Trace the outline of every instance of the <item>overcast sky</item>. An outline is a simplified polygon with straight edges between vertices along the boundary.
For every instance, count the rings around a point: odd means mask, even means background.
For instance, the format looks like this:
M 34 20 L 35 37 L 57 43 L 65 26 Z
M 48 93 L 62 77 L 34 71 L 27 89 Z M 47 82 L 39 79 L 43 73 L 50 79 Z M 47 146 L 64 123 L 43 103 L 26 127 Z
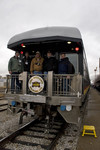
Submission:
M 0 75 L 4 75 L 9 72 L 8 71 L 8 62 L 9 58 L 15 54 L 12 50 L 7 49 L 7 44 L 10 38 L 16 34 L 29 30 L 34 29 L 39 27 L 60 26 L 77 27 L 81 32 L 86 52 L 89 69 L 90 75 L 94 75 L 94 70 L 97 66 L 98 68 L 97 74 L 98 72 L 99 74 L 99 68 L 100 46 L 100 0 L 83 0 L 85 1 L 77 0 L 0 0 L 0 55 L 1 53 L 0 62 Z

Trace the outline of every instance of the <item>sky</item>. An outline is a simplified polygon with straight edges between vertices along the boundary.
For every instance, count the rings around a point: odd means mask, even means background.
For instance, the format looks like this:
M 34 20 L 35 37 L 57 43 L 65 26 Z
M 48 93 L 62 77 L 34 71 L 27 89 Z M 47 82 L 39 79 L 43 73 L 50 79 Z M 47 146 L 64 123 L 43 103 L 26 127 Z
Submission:
M 85 1 L 77 0 L 0 0 L 0 55 L 1 53 L 0 62 L 0 75 L 6 76 L 4 75 L 8 74 L 8 61 L 14 54 L 13 50 L 7 49 L 7 44 L 10 38 L 16 34 L 17 34 L 30 30 L 42 27 L 56 26 L 77 27 L 80 31 L 81 32 L 84 45 L 86 53 L 89 70 L 90 76 L 92 77 L 95 73 L 94 74 L 94 70 L 97 66 L 97 75 L 99 72 L 99 68 L 100 46 L 100 1 L 98 0 L 83 0 Z

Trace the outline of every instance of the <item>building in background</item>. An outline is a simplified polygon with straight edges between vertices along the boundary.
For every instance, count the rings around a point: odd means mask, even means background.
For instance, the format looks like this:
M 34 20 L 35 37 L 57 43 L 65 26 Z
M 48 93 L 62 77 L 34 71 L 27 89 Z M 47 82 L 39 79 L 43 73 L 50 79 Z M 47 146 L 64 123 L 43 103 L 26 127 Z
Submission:
M 0 76 L 0 88 L 6 88 L 6 77 L 4 77 Z

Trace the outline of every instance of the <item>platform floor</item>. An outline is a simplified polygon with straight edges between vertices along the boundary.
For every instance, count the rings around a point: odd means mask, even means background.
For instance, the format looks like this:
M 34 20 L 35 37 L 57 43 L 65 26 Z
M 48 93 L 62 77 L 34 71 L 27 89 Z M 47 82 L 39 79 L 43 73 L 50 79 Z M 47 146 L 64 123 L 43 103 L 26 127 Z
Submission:
M 100 150 L 100 93 L 95 90 L 96 89 L 91 88 L 89 94 L 88 100 L 85 112 L 83 121 L 82 126 L 83 128 L 83 125 L 90 125 L 95 126 L 97 138 L 96 138 L 92 135 L 84 135 L 82 138 L 82 132 L 81 132 L 78 143 L 77 148 L 77 150 Z

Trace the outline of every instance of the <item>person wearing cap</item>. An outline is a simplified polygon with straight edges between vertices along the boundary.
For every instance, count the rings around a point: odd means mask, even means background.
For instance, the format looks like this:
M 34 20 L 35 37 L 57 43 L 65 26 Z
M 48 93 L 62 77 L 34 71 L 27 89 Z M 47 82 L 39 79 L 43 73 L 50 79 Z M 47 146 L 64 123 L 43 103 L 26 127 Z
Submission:
M 19 82 L 18 75 L 23 72 L 24 68 L 23 67 L 23 63 L 20 57 L 19 58 L 19 53 L 17 50 L 15 53 L 15 56 L 11 57 L 8 64 L 8 70 L 10 75 L 11 73 L 11 92 L 14 93 L 15 89 L 15 79 L 16 81 L 16 90 L 18 90 L 22 87 L 21 86 Z
M 42 74 L 43 66 L 43 62 L 44 60 L 41 56 L 39 51 L 37 51 L 35 57 L 36 58 L 33 58 L 31 62 L 30 69 L 31 74 Z
M 52 51 L 49 50 L 47 53 L 47 56 L 44 61 L 43 66 L 44 74 L 47 74 L 49 70 L 50 71 L 53 71 L 55 73 L 57 73 L 58 66 L 57 68 L 58 64 L 56 58 L 53 56 Z
M 25 52 L 25 57 L 23 59 L 24 71 L 28 72 L 29 74 L 30 70 L 31 58 L 29 57 L 29 53 L 27 52 Z

